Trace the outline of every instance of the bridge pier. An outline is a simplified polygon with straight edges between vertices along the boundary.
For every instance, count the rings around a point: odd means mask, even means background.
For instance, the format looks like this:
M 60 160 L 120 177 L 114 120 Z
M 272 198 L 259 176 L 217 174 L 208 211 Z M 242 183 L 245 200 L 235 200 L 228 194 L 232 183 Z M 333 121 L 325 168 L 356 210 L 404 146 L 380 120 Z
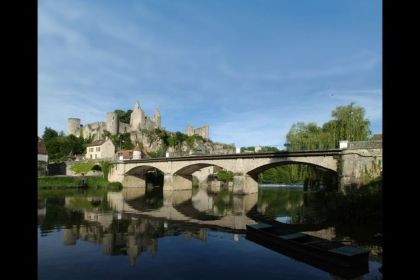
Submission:
M 183 190 L 191 190 L 192 188 L 192 175 L 188 176 L 191 178 L 181 176 L 179 175 L 165 174 L 164 177 L 164 182 L 163 189 L 164 191 Z
M 381 175 L 382 167 L 382 149 L 348 149 L 343 151 L 341 158 L 341 163 L 339 175 L 339 190 L 345 193 L 359 188 L 363 185 L 367 184 L 374 179 Z
M 233 179 L 233 193 L 236 194 L 246 194 L 257 193 L 258 191 L 258 183 L 250 176 L 246 174 L 244 175 L 235 175 Z

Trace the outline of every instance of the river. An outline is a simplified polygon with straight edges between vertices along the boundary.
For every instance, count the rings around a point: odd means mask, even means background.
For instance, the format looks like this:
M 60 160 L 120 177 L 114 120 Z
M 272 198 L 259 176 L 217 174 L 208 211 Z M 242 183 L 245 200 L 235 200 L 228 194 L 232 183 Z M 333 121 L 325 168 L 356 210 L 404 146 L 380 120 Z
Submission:
M 38 275 L 39 279 L 214 279 L 382 279 L 379 269 L 382 265 L 382 245 L 378 239 L 380 227 L 370 226 L 348 227 L 334 224 L 319 215 L 317 204 L 312 195 L 297 187 L 268 187 L 264 185 L 260 187 L 258 194 L 235 195 L 223 190 L 217 193 L 211 193 L 206 190 L 197 188 L 187 191 L 164 192 L 159 188 L 137 189 L 127 189 L 117 192 L 109 192 L 93 190 L 40 192 L 38 199 Z M 258 244 L 246 238 L 246 224 L 256 223 L 261 218 L 273 219 L 286 224 L 301 226 L 304 233 L 332 240 L 344 240 L 350 244 L 370 249 L 368 270 L 349 277 L 326 270 Z

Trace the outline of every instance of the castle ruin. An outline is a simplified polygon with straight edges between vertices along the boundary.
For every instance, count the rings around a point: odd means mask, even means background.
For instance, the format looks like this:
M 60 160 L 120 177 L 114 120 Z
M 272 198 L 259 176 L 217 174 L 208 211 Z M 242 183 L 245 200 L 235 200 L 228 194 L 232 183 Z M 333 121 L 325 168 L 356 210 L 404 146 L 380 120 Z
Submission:
M 208 140 L 209 138 L 209 126 L 207 125 L 202 126 L 204 127 L 194 128 L 190 125 L 192 124 L 189 124 L 185 131 L 185 134 L 189 136 L 191 136 L 195 134 L 200 136 Z
M 94 140 L 99 140 L 103 139 L 103 135 L 105 130 L 109 132 L 113 135 L 127 133 L 136 133 L 143 129 L 150 130 L 162 127 L 161 126 L 161 117 L 159 109 L 156 109 L 152 118 L 148 117 L 140 106 L 139 101 L 136 101 L 132 112 L 130 116 L 130 122 L 129 124 L 119 121 L 117 113 L 113 112 L 106 113 L 106 122 L 96 122 L 84 125 L 81 124 L 81 120 L 78 118 L 69 118 L 67 124 L 68 128 L 67 135 L 74 135 L 77 137 L 88 137 L 92 135 Z

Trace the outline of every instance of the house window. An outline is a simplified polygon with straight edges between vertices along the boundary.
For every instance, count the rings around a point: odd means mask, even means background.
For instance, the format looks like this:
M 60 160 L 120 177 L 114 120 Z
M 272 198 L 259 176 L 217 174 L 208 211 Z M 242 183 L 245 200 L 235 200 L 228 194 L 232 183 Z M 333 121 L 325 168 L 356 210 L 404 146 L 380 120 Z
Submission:
M 92 148 L 89 148 L 89 152 L 93 152 L 94 148 L 93 150 L 93 146 Z
M 96 152 L 99 152 L 100 151 L 100 147 L 96 147 Z

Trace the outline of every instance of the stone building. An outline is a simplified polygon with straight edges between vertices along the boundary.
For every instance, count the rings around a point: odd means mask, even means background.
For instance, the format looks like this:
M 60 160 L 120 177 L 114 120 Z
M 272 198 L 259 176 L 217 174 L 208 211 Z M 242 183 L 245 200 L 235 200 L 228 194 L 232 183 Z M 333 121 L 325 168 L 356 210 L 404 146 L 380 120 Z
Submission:
M 130 122 L 129 124 L 119 121 L 117 113 L 113 112 L 107 113 L 105 122 L 96 122 L 84 125 L 81 124 L 81 120 L 78 118 L 69 118 L 67 125 L 67 135 L 74 135 L 78 137 L 82 136 L 86 138 L 93 135 L 95 141 L 103 139 L 105 130 L 111 133 L 112 135 L 126 133 L 137 132 L 142 129 L 150 130 L 161 127 L 161 117 L 159 109 L 156 109 L 152 118 L 148 117 L 140 106 L 139 101 L 136 101 L 132 112 L 130 116 Z
M 190 123 L 185 131 L 185 134 L 189 136 L 196 135 L 198 135 L 204 138 L 205 139 L 209 139 L 209 127 L 208 125 L 204 125 L 204 126 L 197 128 L 193 128 Z
M 43 176 L 47 175 L 48 171 L 48 153 L 45 145 L 38 136 L 38 146 L 37 150 L 38 156 L 38 165 L 37 163 L 38 176 Z
M 86 150 L 86 154 L 85 158 L 88 159 L 109 159 L 114 157 L 115 151 L 115 147 L 111 140 L 109 139 L 105 139 L 107 140 L 97 140 L 93 141 L 90 145 L 89 144 Z
M 38 149 L 37 147 L 38 155 L 38 161 L 48 162 L 48 153 L 45 145 L 38 136 Z
M 118 151 L 116 155 L 119 160 L 136 159 L 141 159 L 142 157 L 142 149 L 141 149 L 138 147 L 137 147 L 132 150 L 124 150 Z

